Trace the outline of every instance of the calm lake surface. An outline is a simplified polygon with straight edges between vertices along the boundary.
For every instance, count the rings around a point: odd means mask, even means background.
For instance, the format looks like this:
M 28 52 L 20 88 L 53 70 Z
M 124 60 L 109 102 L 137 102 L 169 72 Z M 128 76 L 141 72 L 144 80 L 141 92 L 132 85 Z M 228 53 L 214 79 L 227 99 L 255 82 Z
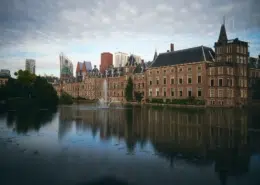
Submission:
M 53 112 L 44 111 L 40 112 L 33 111 L 20 113 L 11 112 L 0 115 L 0 185 L 24 184 L 28 185 L 33 184 L 45 184 L 65 185 L 88 184 L 93 181 L 109 177 L 135 185 L 143 184 L 148 185 L 170 185 L 174 184 L 181 185 L 192 184 L 229 185 L 260 184 L 260 111 L 255 109 L 251 110 L 218 109 L 196 110 L 133 106 L 105 109 L 98 109 L 92 105 L 61 106 L 57 111 Z

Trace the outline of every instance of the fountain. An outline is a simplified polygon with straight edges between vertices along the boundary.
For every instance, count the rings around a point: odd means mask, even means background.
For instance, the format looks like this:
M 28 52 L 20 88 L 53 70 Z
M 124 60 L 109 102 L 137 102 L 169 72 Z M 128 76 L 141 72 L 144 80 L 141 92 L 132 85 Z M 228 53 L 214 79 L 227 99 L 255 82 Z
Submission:
M 108 89 L 107 85 L 108 87 L 107 83 L 107 79 L 105 79 L 103 83 L 103 98 L 100 98 L 99 101 L 99 107 L 102 108 L 109 108 L 109 104 L 107 96 L 107 89 Z
M 119 105 L 120 104 L 122 108 L 122 103 L 115 98 L 111 98 L 111 99 L 109 102 L 107 94 L 108 90 L 108 86 L 107 79 L 105 79 L 103 83 L 103 91 L 102 98 L 99 99 L 98 103 L 98 107 L 102 109 L 107 109 L 109 108 L 111 104 L 115 104 Z

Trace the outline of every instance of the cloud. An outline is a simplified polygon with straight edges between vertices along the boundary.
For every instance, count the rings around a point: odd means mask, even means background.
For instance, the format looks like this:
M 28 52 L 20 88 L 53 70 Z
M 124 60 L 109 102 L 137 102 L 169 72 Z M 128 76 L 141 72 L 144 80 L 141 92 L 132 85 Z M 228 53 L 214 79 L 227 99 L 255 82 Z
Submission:
M 214 42 L 218 37 L 220 25 L 223 21 L 223 16 L 226 16 L 226 25 L 229 38 L 245 32 L 242 39 L 251 39 L 250 34 L 260 31 L 260 16 L 258 8 L 260 6 L 259 1 L 255 0 L 243 1 L 245 0 L 222 0 L 214 1 L 202 0 L 198 1 L 190 0 L 177 1 L 167 0 L 99 0 L 95 1 L 77 0 L 43 0 L 39 1 L 31 0 L 3 0 L 0 9 L 0 65 L 14 70 L 19 67 L 23 67 L 26 57 L 36 59 L 37 70 L 40 74 L 51 71 L 59 72 L 58 58 L 59 52 L 64 52 L 76 64 L 77 61 L 90 60 L 99 66 L 100 56 L 100 52 L 107 51 L 113 52 L 118 51 L 129 52 L 136 52 L 146 60 L 152 59 L 155 48 L 162 52 L 167 50 L 170 42 L 175 43 L 175 48 L 178 49 L 199 45 L 205 45 L 212 46 Z M 256 56 L 260 50 L 259 44 L 252 44 L 250 48 Z M 259 43 L 260 38 L 254 38 L 253 42 Z

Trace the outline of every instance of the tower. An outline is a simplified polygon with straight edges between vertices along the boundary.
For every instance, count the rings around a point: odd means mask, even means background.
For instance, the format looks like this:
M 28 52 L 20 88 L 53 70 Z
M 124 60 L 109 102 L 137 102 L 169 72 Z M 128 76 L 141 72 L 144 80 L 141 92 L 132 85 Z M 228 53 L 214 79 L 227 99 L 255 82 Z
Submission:
M 209 91 L 210 103 L 219 106 L 238 106 L 247 104 L 248 94 L 248 42 L 241 41 L 237 38 L 229 40 L 228 39 L 225 26 L 225 22 L 224 20 L 221 26 L 219 35 L 218 40 L 214 45 L 215 49 L 215 62 L 209 64 L 209 84 L 210 86 Z

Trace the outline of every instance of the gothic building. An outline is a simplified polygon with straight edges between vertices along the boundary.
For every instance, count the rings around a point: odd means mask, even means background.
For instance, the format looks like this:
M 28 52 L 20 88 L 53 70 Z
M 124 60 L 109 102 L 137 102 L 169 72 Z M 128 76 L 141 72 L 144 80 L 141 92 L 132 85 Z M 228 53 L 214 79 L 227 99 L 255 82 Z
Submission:
M 208 68 L 209 88 L 209 100 L 208 104 L 213 105 L 230 106 L 247 105 L 248 101 L 248 58 L 249 54 L 248 49 L 248 43 L 240 40 L 237 38 L 228 40 L 224 23 L 221 27 L 218 41 L 215 44 L 215 58 L 214 62 L 208 64 Z

